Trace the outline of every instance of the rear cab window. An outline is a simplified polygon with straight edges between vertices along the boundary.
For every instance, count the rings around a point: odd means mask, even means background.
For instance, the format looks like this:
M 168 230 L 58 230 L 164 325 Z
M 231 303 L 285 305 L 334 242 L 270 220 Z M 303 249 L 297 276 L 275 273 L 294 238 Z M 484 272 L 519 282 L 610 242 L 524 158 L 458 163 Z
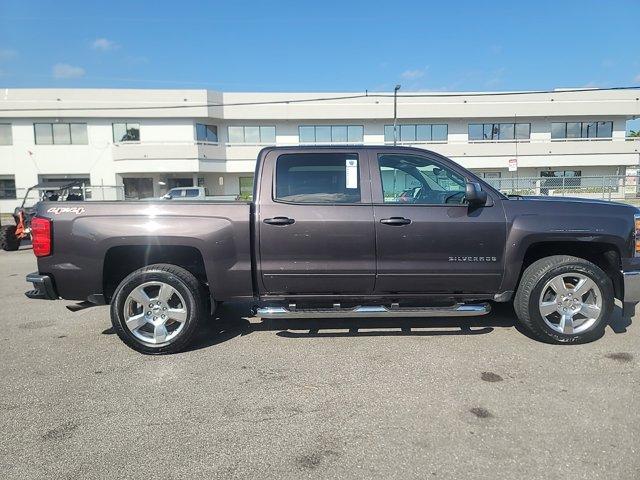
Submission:
M 279 156 L 276 163 L 274 200 L 283 202 L 300 203 L 353 204 L 362 202 L 360 171 L 360 164 L 358 155 L 354 153 L 302 153 L 300 154 L 284 154 Z

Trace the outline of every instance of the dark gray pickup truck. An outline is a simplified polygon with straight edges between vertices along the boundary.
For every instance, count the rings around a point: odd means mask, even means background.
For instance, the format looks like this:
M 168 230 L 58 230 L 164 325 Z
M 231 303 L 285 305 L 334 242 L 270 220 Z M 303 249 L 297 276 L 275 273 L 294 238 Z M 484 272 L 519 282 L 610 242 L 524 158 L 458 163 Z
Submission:
M 257 315 L 264 318 L 395 317 L 471 316 L 489 313 L 489 302 L 513 302 L 520 322 L 539 340 L 560 343 L 581 343 L 600 337 L 618 297 L 628 314 L 640 299 L 640 211 L 630 205 L 566 198 L 505 196 L 468 171 L 439 154 L 415 148 L 345 146 L 339 147 L 272 147 L 261 150 L 257 162 L 253 202 L 92 202 L 38 203 L 32 224 L 33 246 L 39 270 L 26 278 L 35 288 L 27 293 L 30 298 L 63 299 L 111 305 L 111 318 L 116 332 L 127 345 L 146 354 L 175 352 L 187 346 L 199 324 L 223 301 L 237 299 L 255 302 Z

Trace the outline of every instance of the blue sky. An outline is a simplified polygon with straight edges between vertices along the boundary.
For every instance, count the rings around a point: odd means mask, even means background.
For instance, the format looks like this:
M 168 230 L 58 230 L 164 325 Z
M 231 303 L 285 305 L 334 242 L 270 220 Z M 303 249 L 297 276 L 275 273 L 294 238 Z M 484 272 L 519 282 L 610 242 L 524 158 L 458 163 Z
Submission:
M 504 90 L 564 87 L 640 85 L 640 64 L 639 35 L 640 1 L 455 1 L 290 1 L 105 1 L 0 1 L 0 87 L 116 87 L 207 88 L 231 91 L 341 91 L 390 90 L 399 82 L 405 90 Z

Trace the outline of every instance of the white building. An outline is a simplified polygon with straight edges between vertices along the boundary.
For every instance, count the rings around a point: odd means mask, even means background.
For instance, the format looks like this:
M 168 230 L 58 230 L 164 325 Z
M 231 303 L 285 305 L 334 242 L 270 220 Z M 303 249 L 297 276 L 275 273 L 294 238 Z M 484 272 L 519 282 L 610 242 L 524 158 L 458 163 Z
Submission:
M 257 152 L 265 145 L 328 144 L 380 144 L 393 142 L 393 97 L 388 93 L 352 98 L 356 94 L 298 93 L 225 93 L 200 90 L 54 89 L 0 89 L 0 212 L 11 211 L 26 188 L 40 182 L 64 178 L 80 178 L 93 186 L 108 186 L 121 197 L 157 197 L 173 186 L 204 185 L 211 195 L 249 194 Z M 398 143 L 432 149 L 489 178 L 530 177 L 582 177 L 636 173 L 640 158 L 640 141 L 625 139 L 625 121 L 640 116 L 640 89 L 588 90 L 541 93 L 519 92 L 500 94 L 402 93 L 398 100 Z M 509 171 L 509 163 L 517 162 L 517 171 Z

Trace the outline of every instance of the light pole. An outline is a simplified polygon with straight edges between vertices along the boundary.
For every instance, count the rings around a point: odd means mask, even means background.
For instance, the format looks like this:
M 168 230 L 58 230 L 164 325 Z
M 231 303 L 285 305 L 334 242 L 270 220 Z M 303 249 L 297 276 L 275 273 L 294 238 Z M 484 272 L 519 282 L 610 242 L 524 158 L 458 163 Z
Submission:
M 394 114 L 393 131 L 394 141 L 393 145 L 396 146 L 397 142 L 397 93 L 401 86 L 400 84 L 397 84 L 394 89 Z

